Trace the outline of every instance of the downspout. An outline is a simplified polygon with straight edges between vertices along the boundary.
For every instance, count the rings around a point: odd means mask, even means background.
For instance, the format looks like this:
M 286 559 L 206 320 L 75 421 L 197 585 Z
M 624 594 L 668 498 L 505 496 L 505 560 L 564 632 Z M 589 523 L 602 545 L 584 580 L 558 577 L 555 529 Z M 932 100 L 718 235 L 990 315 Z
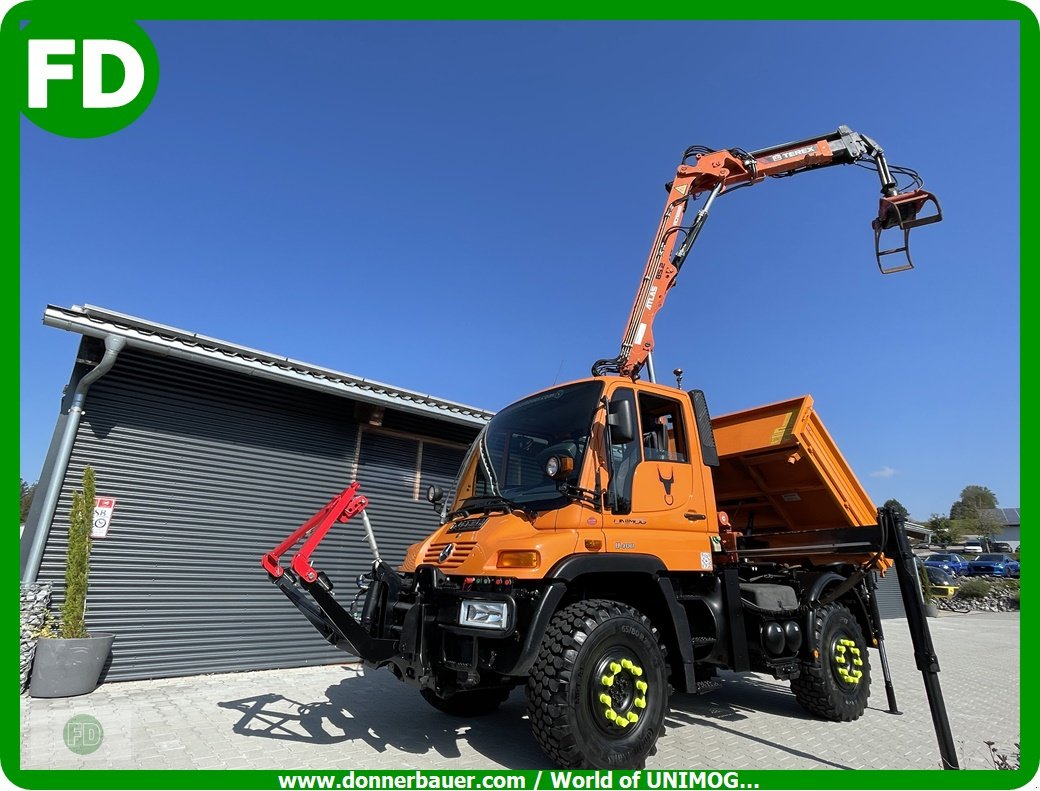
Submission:
M 92 384 L 107 373 L 113 366 L 119 353 L 127 345 L 124 336 L 110 334 L 105 336 L 105 353 L 97 366 L 83 377 L 76 387 L 58 450 L 53 472 L 43 497 L 43 504 L 21 580 L 24 584 L 35 582 L 37 577 L 71 455 L 76 435 L 83 413 L 87 392 Z

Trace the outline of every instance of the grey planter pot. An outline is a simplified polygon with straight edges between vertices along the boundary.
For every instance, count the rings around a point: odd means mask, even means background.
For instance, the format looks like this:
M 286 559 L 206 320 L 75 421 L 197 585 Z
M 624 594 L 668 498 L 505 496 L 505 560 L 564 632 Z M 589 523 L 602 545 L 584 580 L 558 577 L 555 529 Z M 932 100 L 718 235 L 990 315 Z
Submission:
M 102 671 L 108 658 L 115 635 L 108 633 L 96 633 L 90 637 L 78 639 L 44 638 L 38 640 L 32 670 L 29 694 L 33 697 L 48 698 L 76 696 L 92 692 L 97 686 Z

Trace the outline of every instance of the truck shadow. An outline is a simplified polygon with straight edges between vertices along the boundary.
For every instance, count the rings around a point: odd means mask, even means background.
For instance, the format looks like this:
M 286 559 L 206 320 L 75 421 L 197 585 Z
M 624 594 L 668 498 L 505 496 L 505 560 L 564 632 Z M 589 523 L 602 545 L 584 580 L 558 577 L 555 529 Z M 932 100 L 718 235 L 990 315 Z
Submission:
M 548 768 L 548 762 L 531 733 L 526 714 L 526 698 L 522 687 L 515 690 L 496 712 L 479 718 L 455 718 L 437 711 L 423 701 L 415 689 L 399 682 L 386 672 L 363 672 L 347 666 L 343 680 L 327 688 L 324 700 L 304 702 L 275 690 L 244 698 L 219 702 L 220 707 L 241 714 L 231 729 L 240 736 L 317 745 L 361 743 L 378 755 L 391 751 L 419 756 L 434 752 L 448 760 L 462 758 L 462 744 L 485 758 L 490 768 L 527 769 Z M 665 738 L 686 726 L 705 727 L 827 766 L 850 768 L 743 732 L 739 723 L 753 714 L 772 714 L 795 719 L 810 719 L 789 691 L 747 676 L 733 676 L 724 680 L 719 689 L 701 695 L 673 694 Z M 699 765 L 696 755 L 685 756 L 690 768 Z M 365 755 L 358 754 L 358 766 L 365 765 Z
M 772 740 L 750 734 L 738 724 L 753 714 L 759 716 L 763 714 L 779 716 L 789 720 L 816 720 L 802 708 L 790 690 L 750 675 L 724 673 L 718 688 L 702 694 L 674 694 L 671 699 L 671 711 L 666 721 L 668 729 L 686 725 L 705 727 L 800 758 L 811 760 L 825 766 L 841 769 L 853 768 L 804 751 L 782 745 Z M 722 723 L 734 723 L 735 727 L 730 727 Z
M 366 675 L 347 667 L 347 677 L 326 690 L 326 701 L 302 702 L 277 692 L 269 692 L 236 700 L 218 702 L 220 707 L 242 713 L 231 729 L 242 736 L 321 745 L 361 742 L 380 755 L 390 750 L 421 756 L 432 751 L 447 759 L 461 758 L 460 745 L 464 743 L 495 765 L 510 769 L 539 768 L 546 762 L 531 733 L 524 712 L 525 702 L 521 691 L 517 689 L 495 713 L 479 718 L 455 718 L 437 711 L 423 701 L 416 690 L 396 680 L 387 672 L 370 672 Z

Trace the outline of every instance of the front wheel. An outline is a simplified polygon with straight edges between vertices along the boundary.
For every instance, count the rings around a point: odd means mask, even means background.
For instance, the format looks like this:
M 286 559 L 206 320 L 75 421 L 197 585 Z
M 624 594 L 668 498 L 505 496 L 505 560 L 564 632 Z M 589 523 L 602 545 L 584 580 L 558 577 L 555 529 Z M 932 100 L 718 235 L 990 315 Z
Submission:
M 572 604 L 555 615 L 545 635 L 528 681 L 528 711 L 535 739 L 552 761 L 563 768 L 642 768 L 663 730 L 668 704 L 669 689 L 663 649 L 648 618 L 627 605 L 607 600 L 589 600 Z
M 819 656 L 802 663 L 800 676 L 791 682 L 791 688 L 802 707 L 821 718 L 838 721 L 850 721 L 858 719 L 864 712 L 869 695 L 870 669 L 866 640 L 858 623 L 850 611 L 841 604 L 832 604 L 815 610 L 813 620 L 813 642 Z

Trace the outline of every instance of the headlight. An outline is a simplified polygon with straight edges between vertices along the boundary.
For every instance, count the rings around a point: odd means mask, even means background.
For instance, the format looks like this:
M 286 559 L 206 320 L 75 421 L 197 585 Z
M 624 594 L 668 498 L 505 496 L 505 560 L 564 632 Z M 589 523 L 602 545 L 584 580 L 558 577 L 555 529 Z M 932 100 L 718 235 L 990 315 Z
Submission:
M 463 600 L 460 605 L 459 618 L 459 625 L 479 628 L 505 630 L 508 625 L 509 603 L 505 601 Z
M 570 456 L 564 455 L 553 455 L 546 460 L 545 469 L 545 474 L 550 478 L 554 480 L 560 480 L 567 477 L 573 472 L 574 466 L 574 460 Z

